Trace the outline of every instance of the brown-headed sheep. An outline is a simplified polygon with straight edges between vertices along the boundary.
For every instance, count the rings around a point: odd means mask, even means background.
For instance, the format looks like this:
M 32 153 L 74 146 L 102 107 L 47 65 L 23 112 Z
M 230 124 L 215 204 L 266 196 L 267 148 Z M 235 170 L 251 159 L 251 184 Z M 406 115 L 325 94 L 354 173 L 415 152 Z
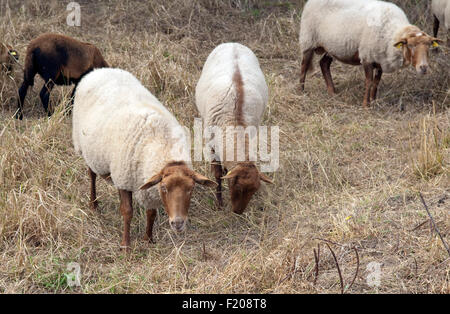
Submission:
M 315 53 L 321 55 L 320 67 L 330 95 L 335 94 L 335 88 L 331 77 L 330 66 L 334 58 L 349 65 L 362 65 L 366 76 L 363 105 L 366 107 L 376 97 L 378 85 L 381 79 L 382 73 L 391 73 L 403 67 L 411 65 L 416 69 L 417 73 L 422 75 L 429 72 L 428 53 L 430 47 L 436 47 L 441 40 L 432 37 L 426 34 L 417 27 L 410 24 L 404 12 L 397 6 L 389 2 L 374 0 L 361 1 L 357 0 L 309 0 L 305 5 L 301 16 L 300 44 L 303 55 L 300 77 L 300 88 L 303 92 L 307 72 L 311 69 L 312 60 Z
M 211 141 L 218 150 L 212 149 L 213 159 L 211 166 L 218 184 L 216 194 L 219 207 L 223 206 L 222 195 L 222 179 L 228 179 L 233 212 L 239 214 L 243 213 L 253 195 L 257 192 L 261 185 L 261 181 L 268 183 L 272 183 L 269 177 L 260 172 L 250 156 L 249 138 L 244 134 L 237 132 L 228 140 L 227 135 L 227 130 L 251 127 L 258 127 L 268 100 L 268 89 L 264 75 L 260 68 L 258 59 L 250 49 L 238 43 L 225 43 L 218 46 L 211 52 L 206 61 L 196 88 L 196 106 L 205 123 L 208 127 L 215 127 L 223 131 L 223 137 L 214 134 Z M 232 146 L 232 156 L 222 156 L 218 151 L 226 151 Z M 244 144 L 243 149 L 237 145 L 240 138 Z M 242 161 L 238 156 L 240 148 L 243 156 Z M 223 170 L 229 171 L 224 177 Z

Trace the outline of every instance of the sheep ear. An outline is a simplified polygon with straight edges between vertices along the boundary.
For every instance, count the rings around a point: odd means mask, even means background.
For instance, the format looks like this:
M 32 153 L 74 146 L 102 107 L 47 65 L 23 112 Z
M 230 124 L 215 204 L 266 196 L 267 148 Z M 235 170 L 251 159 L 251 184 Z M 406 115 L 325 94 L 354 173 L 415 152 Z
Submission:
M 443 43 L 443 41 L 437 38 L 432 38 L 431 45 L 433 47 L 439 47 L 439 44 L 442 43 Z
M 262 173 L 259 174 L 261 180 L 267 183 L 273 184 L 273 181 L 267 176 Z
M 238 173 L 239 167 L 238 165 L 237 167 L 236 167 L 227 173 L 225 176 L 221 177 L 221 179 L 230 179 L 236 177 Z
M 151 187 L 159 183 L 162 179 L 162 173 L 158 173 L 148 180 L 147 183 L 146 183 L 139 188 L 141 190 L 149 189 Z
M 211 187 L 216 187 L 217 185 L 217 183 L 202 175 L 198 173 L 194 172 L 193 176 L 192 177 L 196 183 L 203 185 L 205 185 Z
M 402 39 L 402 40 L 394 44 L 394 47 L 399 49 L 403 47 L 403 44 L 404 46 L 407 42 L 407 40 L 406 39 Z

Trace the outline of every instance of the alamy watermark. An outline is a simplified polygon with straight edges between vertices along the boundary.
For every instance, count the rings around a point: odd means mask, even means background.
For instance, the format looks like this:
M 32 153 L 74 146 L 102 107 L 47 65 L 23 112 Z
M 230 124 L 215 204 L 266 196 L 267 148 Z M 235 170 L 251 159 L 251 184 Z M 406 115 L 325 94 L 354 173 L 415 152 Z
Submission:
M 68 26 L 75 26 L 80 27 L 81 25 L 81 7 L 79 3 L 75 2 L 70 2 L 67 6 L 66 11 L 67 11 L 71 12 L 67 15 L 66 21 Z
M 366 279 L 368 286 L 373 287 L 379 287 L 381 284 L 381 263 L 373 261 L 369 263 L 366 267 L 366 269 L 369 273 Z
M 65 274 L 67 281 L 67 285 L 70 287 L 81 287 L 81 269 L 80 264 L 75 262 L 72 262 L 67 264 L 67 268 L 66 268 L 68 272 L 69 273 Z
M 204 126 L 201 118 L 194 118 L 193 137 L 190 132 L 186 127 L 184 129 L 189 142 L 193 139 L 193 161 L 201 161 L 205 160 L 210 162 L 214 160 L 219 161 L 249 161 L 258 162 L 262 172 L 275 172 L 279 167 L 279 126 L 269 126 L 228 126 L 224 127 L 214 126 Z

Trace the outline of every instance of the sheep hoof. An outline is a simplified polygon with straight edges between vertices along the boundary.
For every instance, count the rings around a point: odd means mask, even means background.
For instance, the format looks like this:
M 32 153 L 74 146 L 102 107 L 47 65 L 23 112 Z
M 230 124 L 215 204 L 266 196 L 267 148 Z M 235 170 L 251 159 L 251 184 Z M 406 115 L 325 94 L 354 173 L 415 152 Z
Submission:
M 94 201 L 94 202 L 90 204 L 90 209 L 93 211 L 98 211 L 98 201 Z
M 154 241 L 153 237 L 150 237 L 147 235 L 144 236 L 144 241 L 149 243 L 150 244 L 154 244 L 157 242 L 155 241 Z
M 130 248 L 129 244 L 125 244 L 121 243 L 120 247 L 120 251 L 127 253 L 130 253 L 131 252 L 131 248 Z

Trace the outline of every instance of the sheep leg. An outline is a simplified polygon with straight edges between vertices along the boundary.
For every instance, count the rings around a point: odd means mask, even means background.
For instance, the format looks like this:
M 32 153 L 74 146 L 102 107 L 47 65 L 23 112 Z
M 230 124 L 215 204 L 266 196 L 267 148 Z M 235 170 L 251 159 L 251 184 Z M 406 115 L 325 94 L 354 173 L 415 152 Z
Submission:
M 333 61 L 332 57 L 331 57 L 326 54 L 321 58 L 320 63 L 320 65 L 322 72 L 324 78 L 327 86 L 327 91 L 330 96 L 335 94 L 335 88 L 332 79 L 330 68 L 332 61 Z
M 211 168 L 214 173 L 216 180 L 218 184 L 216 190 L 216 198 L 218 207 L 221 208 L 223 207 L 222 188 L 222 181 L 221 177 L 223 176 L 223 170 L 220 161 L 213 161 L 211 164 Z
M 147 240 L 149 242 L 154 243 L 153 237 L 152 235 L 154 222 L 156 217 L 157 211 L 156 209 L 150 209 L 146 211 L 147 217 L 146 235 L 145 240 Z
M 119 189 L 120 203 L 120 211 L 124 219 L 124 229 L 121 244 L 121 248 L 123 248 L 128 249 L 130 244 L 130 226 L 133 214 L 132 201 L 132 192 L 124 190 Z
M 40 98 L 44 109 L 48 115 L 49 116 L 51 116 L 51 113 L 48 108 L 49 100 L 50 93 L 53 88 L 55 84 L 53 81 L 54 80 L 47 80 L 41 90 L 40 94 Z
M 436 37 L 437 37 L 438 32 L 440 23 L 438 19 L 435 15 L 433 15 L 434 19 L 433 30 L 433 36 Z
M 96 211 L 98 208 L 98 203 L 96 195 L 96 176 L 97 176 L 88 166 L 88 171 L 90 178 L 90 202 L 89 202 L 91 210 Z
M 18 94 L 19 94 L 18 109 L 15 115 L 15 118 L 18 119 L 22 120 L 23 118 L 23 108 L 24 100 L 26 96 L 28 88 L 30 85 L 25 79 L 19 89 Z
M 373 81 L 373 72 L 374 68 L 372 64 L 369 64 L 365 63 L 363 65 L 366 78 L 365 83 L 365 93 L 364 95 L 363 106 L 367 108 L 370 102 L 370 92 Z
M 377 91 L 379 82 L 381 81 L 382 73 L 382 69 L 380 65 L 376 65 L 376 70 L 373 82 L 370 94 L 370 100 L 373 101 L 376 99 Z
M 300 80 L 300 91 L 303 92 L 305 83 L 306 75 L 311 65 L 311 64 L 313 57 L 314 50 L 311 49 L 304 52 L 303 53 L 303 58 L 301 63 Z

